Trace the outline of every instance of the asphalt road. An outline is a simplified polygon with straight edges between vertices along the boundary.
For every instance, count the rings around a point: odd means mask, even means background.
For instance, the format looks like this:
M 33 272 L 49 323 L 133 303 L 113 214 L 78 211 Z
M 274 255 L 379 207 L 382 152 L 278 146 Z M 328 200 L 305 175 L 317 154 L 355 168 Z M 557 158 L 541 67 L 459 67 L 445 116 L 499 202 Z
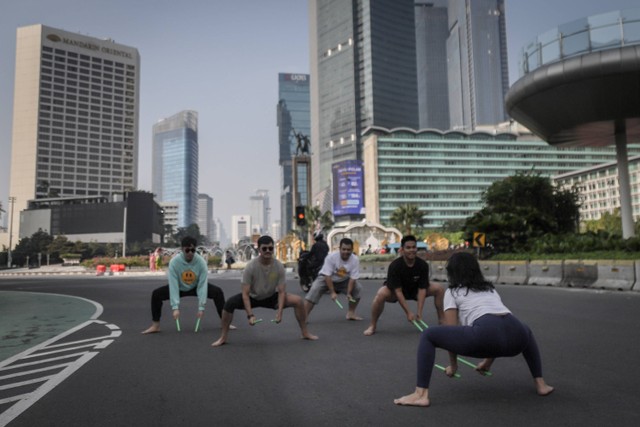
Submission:
M 640 367 L 640 293 L 501 285 L 497 288 L 507 306 L 533 329 L 541 349 L 545 379 L 557 389 L 550 397 L 537 397 L 523 357 L 497 360 L 491 377 L 481 377 L 465 366 L 460 366 L 461 379 L 450 379 L 435 370 L 430 389 L 431 408 L 397 407 L 392 399 L 411 392 L 415 385 L 415 353 L 419 335 L 397 304 L 387 306 L 374 336 L 365 338 L 362 333 L 367 326 L 372 298 L 382 281 L 363 281 L 364 295 L 358 311 L 366 321 L 344 321 L 344 313 L 325 296 L 311 314 L 309 330 L 321 338 L 314 342 L 301 340 L 292 310 L 287 308 L 281 325 L 272 324 L 273 310 L 256 309 L 256 315 L 266 321 L 250 328 L 242 311 L 237 313 L 228 344 L 218 349 L 209 346 L 218 337 L 220 321 L 210 304 L 199 333 L 194 333 L 196 305 L 195 298 L 184 299 L 180 334 L 164 306 L 161 333 L 147 337 L 139 333 L 150 324 L 150 293 L 164 281 L 159 277 L 74 277 L 0 278 L 0 301 L 8 301 L 8 291 L 61 294 L 98 302 L 104 310 L 95 320 L 83 309 L 67 336 L 52 340 L 43 336 L 34 350 L 32 342 L 27 343 L 21 357 L 0 363 L 0 426 L 13 416 L 10 426 L 166 426 L 191 425 L 266 426 L 384 426 L 396 425 L 501 426 L 635 426 L 640 424 Z M 239 292 L 239 277 L 231 273 L 209 277 L 222 287 L 227 297 Z M 429 324 L 437 323 L 431 300 L 427 302 L 425 318 Z M 288 283 L 289 292 L 301 293 L 293 277 Z M 436 362 L 446 366 L 447 354 L 440 350 Z M 25 335 L 34 331 L 34 326 L 24 323 Z M 21 373 L 39 367 L 44 372 Z M 33 322 L 40 322 L 36 312 Z

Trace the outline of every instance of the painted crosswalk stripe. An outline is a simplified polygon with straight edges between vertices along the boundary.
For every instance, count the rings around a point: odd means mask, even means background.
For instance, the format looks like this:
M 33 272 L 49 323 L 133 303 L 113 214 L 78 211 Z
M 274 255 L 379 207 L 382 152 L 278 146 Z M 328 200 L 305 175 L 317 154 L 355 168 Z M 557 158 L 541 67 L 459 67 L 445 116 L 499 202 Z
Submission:
M 20 394 L 6 397 L 0 399 L 0 405 L 13 404 L 0 414 L 0 427 L 4 427 L 62 382 L 114 341 L 122 332 L 118 326 L 98 320 L 92 319 L 76 327 L 0 363 L 0 388 L 5 396 L 14 389 L 20 389 Z M 97 337 L 65 342 L 60 341 L 83 329 L 95 325 L 103 326 L 111 332 L 104 336 L 104 331 Z M 33 386 L 31 392 L 24 393 L 24 389 Z M 42 366 L 46 364 L 51 366 Z

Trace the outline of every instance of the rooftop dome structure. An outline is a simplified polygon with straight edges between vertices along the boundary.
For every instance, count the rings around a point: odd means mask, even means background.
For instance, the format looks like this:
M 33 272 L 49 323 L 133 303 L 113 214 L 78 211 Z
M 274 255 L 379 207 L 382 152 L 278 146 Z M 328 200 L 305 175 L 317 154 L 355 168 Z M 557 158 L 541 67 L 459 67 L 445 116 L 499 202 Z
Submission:
M 539 36 L 523 48 L 520 65 L 522 76 L 508 91 L 505 102 L 508 114 L 550 144 L 560 146 L 598 146 L 615 145 L 618 162 L 623 238 L 633 237 L 634 233 L 627 156 L 627 142 L 640 143 L 640 7 L 621 11 L 616 11 L 584 18 L 562 25 Z

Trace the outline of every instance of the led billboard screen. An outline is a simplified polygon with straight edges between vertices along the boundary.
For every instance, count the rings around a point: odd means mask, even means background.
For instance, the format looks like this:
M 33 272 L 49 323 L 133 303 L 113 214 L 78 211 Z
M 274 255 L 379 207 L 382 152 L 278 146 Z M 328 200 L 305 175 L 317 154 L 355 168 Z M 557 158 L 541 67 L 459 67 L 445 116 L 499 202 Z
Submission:
M 333 183 L 333 216 L 364 214 L 364 198 L 363 171 L 362 162 L 357 160 L 346 160 L 332 165 Z

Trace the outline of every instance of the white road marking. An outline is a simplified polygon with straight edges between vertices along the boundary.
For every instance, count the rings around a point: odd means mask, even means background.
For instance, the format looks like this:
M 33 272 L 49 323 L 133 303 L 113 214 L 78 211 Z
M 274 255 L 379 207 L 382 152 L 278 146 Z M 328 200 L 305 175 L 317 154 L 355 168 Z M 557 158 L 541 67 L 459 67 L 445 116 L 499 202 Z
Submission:
M 30 375 L 35 373 L 44 372 L 57 369 L 61 369 L 67 366 L 66 364 L 57 364 L 59 365 L 54 365 L 43 368 L 35 369 L 32 370 L 19 372 L 12 374 L 1 376 L 0 377 L 0 381 L 11 378 Z
M 46 381 L 54 377 L 53 375 L 49 375 L 51 376 L 47 376 L 38 378 L 10 384 L 2 386 L 0 386 L 0 390 L 5 390 L 13 388 L 21 387 L 27 385 L 33 384 L 41 382 Z
M 4 427 L 98 354 L 98 350 L 104 349 L 123 333 L 119 327 L 93 318 L 57 336 L 0 363 L 0 390 L 7 391 L 23 387 L 34 386 L 33 391 L 16 395 L 0 399 L 0 405 L 13 404 L 0 415 L 0 427 Z M 110 330 L 110 334 L 92 338 L 60 343 L 62 339 L 88 326 L 96 324 L 104 326 Z M 58 361 L 67 361 L 50 366 L 27 369 L 30 367 Z M 49 373 L 43 376 L 26 380 L 19 378 L 39 373 Z M 102 312 L 100 304 L 94 303 L 100 309 L 96 312 Z M 58 355 L 64 352 L 73 352 L 65 355 Z M 33 361 L 34 357 L 41 359 Z M 78 351 L 85 348 L 87 351 Z

